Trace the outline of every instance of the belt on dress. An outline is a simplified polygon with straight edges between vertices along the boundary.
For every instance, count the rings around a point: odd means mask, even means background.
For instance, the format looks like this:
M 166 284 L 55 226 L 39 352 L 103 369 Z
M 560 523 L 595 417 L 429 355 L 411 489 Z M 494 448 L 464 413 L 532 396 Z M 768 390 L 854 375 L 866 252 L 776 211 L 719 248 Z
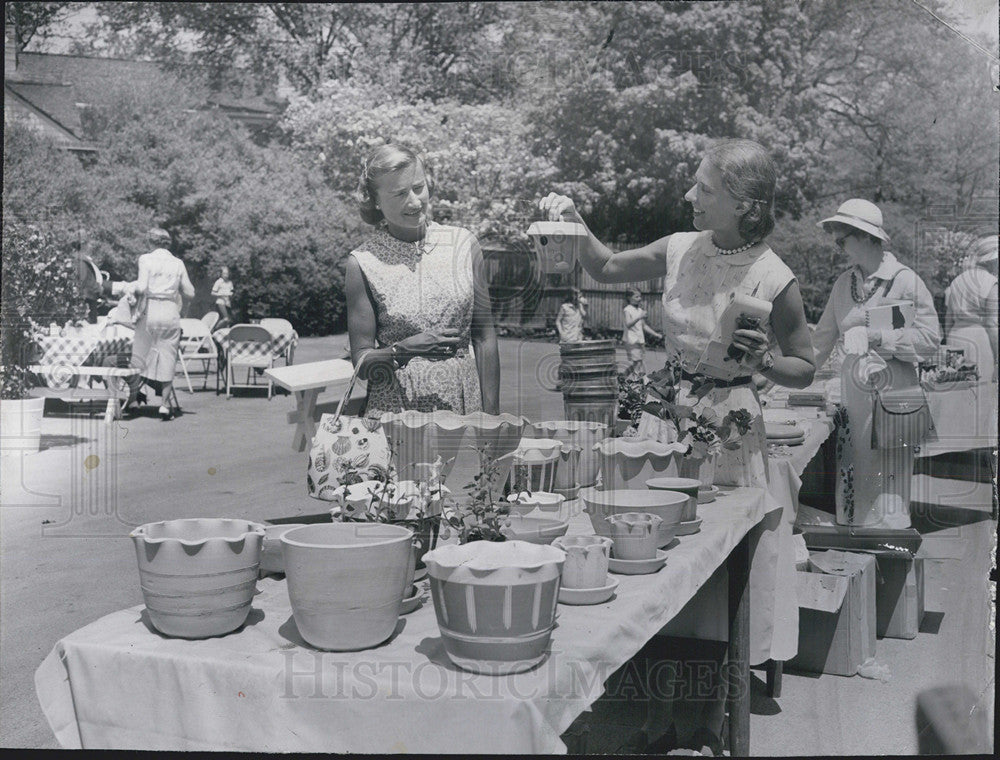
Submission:
M 709 381 L 717 388 L 727 388 L 749 384 L 753 381 L 751 376 L 744 376 L 738 377 L 728 380 L 717 379 L 707 375 L 694 374 L 682 369 L 681 374 L 682 379 L 692 383 Z

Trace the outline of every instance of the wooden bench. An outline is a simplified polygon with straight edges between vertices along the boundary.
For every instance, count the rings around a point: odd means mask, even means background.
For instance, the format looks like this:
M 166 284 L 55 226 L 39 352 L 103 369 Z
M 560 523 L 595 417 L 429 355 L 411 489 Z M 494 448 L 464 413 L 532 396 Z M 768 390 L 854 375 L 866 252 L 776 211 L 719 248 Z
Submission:
M 57 398 L 70 403 L 94 401 L 106 401 L 105 422 L 110 424 L 113 420 L 121 418 L 122 403 L 128 399 L 129 392 L 127 386 L 123 389 L 114 386 L 110 379 L 126 380 L 138 376 L 141 371 L 137 368 L 92 367 L 86 366 L 70 367 L 66 365 L 30 365 L 29 370 L 37 374 L 71 375 L 77 377 L 98 377 L 106 383 L 104 388 L 82 387 L 62 389 L 38 387 L 31 390 L 30 395 L 34 397 Z
M 335 359 L 323 361 L 269 368 L 264 371 L 275 383 L 293 393 L 296 401 L 296 411 L 288 413 L 288 423 L 297 424 L 292 443 L 292 448 L 297 451 L 303 451 L 313 438 L 316 429 L 315 418 L 316 403 L 319 393 L 334 385 L 341 394 L 346 391 L 354 370 L 352 363 L 346 359 Z

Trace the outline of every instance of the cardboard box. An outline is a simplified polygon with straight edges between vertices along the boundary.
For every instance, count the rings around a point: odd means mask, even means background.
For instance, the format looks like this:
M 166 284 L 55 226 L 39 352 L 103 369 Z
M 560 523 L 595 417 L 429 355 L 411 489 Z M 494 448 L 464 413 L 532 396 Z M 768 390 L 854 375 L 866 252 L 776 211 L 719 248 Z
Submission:
M 911 639 L 916 638 L 924 613 L 924 560 L 907 552 L 872 552 L 876 560 L 876 637 Z
M 873 555 L 828 551 L 810 554 L 809 572 L 797 572 L 797 595 L 800 609 L 798 655 L 788 662 L 788 668 L 848 676 L 856 674 L 860 665 L 875 654 L 876 636 L 876 563 Z

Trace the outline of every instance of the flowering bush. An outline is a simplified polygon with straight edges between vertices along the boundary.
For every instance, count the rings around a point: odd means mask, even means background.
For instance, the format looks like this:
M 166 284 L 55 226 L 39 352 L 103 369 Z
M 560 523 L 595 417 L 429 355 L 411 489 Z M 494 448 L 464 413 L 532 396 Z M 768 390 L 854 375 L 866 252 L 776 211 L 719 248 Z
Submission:
M 744 408 L 729 411 L 723 416 L 703 400 L 714 386 L 711 379 L 707 377 L 693 383 L 691 393 L 695 400 L 693 404 L 681 403 L 678 392 L 680 377 L 680 364 L 669 363 L 664 368 L 647 376 L 646 390 L 659 399 L 643 404 L 642 410 L 650 413 L 671 424 L 677 432 L 677 441 L 689 447 L 684 456 L 699 459 L 718 454 L 721 450 L 739 448 L 741 439 L 750 429 L 753 418 L 749 411 Z
M 6 400 L 26 398 L 30 386 L 27 369 L 31 362 L 33 336 L 54 321 L 61 325 L 68 321 L 80 319 L 86 315 L 86 306 L 80 296 L 76 272 L 76 263 L 68 245 L 61 244 L 56 237 L 41 227 L 5 215 L 3 222 L 2 263 L 2 296 L 0 300 L 0 352 L 4 369 L 0 397 Z

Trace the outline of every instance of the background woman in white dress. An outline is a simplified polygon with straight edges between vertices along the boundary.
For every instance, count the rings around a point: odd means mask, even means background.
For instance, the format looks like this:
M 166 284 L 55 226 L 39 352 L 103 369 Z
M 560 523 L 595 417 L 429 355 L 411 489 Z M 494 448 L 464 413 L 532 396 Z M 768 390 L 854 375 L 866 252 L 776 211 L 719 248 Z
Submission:
M 164 247 L 171 244 L 170 234 L 161 228 L 152 228 L 147 236 L 150 243 L 161 246 L 139 257 L 137 279 L 133 286 L 134 293 L 140 299 L 132 355 L 132 366 L 140 368 L 142 379 L 159 390 L 161 402 L 158 412 L 162 420 L 170 420 L 178 411 L 170 403 L 181 335 L 180 314 L 184 298 L 193 299 L 195 291 L 183 262 Z
M 988 382 L 997 380 L 998 362 L 998 238 L 994 235 L 981 238 L 974 243 L 968 257 L 966 268 L 956 277 L 945 291 L 947 345 L 965 349 L 965 358 L 978 366 L 980 379 Z

